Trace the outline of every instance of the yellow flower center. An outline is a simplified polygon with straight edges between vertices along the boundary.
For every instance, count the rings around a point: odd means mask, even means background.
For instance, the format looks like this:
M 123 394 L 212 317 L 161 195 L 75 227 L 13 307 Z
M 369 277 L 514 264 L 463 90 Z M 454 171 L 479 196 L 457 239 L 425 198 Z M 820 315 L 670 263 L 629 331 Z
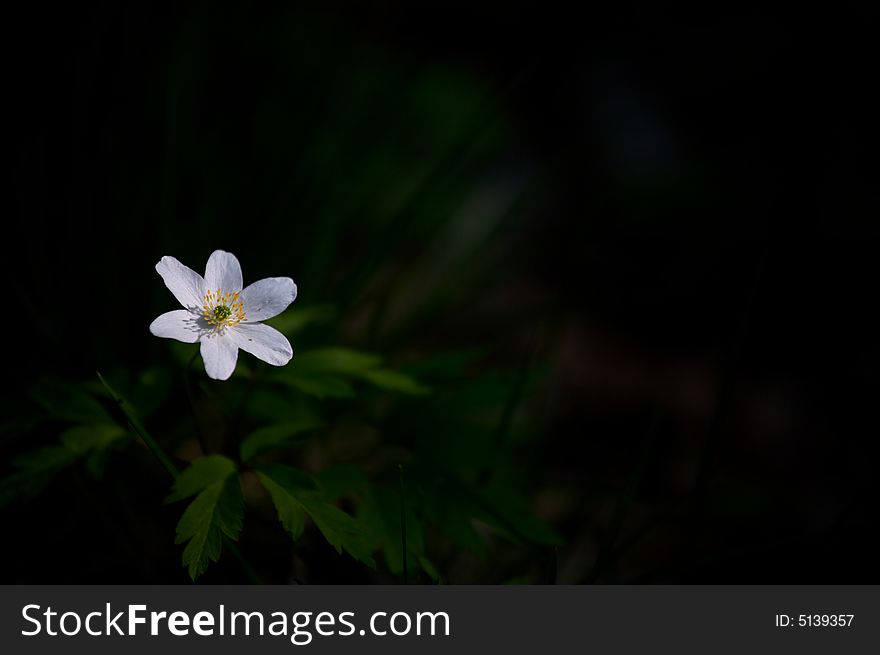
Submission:
M 239 292 L 225 292 L 221 293 L 220 289 L 207 291 L 204 298 L 203 315 L 204 320 L 218 331 L 222 332 L 225 328 L 235 326 L 246 318 Z

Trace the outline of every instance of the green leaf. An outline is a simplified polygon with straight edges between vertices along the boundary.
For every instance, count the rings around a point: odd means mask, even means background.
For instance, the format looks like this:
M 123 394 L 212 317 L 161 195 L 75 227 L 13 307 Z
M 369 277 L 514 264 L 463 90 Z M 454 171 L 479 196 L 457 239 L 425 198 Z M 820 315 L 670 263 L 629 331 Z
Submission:
M 98 477 L 103 468 L 109 448 L 126 435 L 125 429 L 113 424 L 96 424 L 70 428 L 59 436 L 59 445 L 46 447 L 23 453 L 14 458 L 11 463 L 18 470 L 0 481 L 0 506 L 34 497 L 47 485 L 58 472 L 72 465 L 82 457 L 86 457 L 87 470 L 94 477 Z
M 299 356 L 293 363 L 292 368 L 300 372 L 349 375 L 356 375 L 367 370 L 379 367 L 383 361 L 380 356 L 343 348 L 326 348 L 307 352 Z
M 372 557 L 372 551 L 358 523 L 353 517 L 333 505 L 320 501 L 301 499 L 301 503 L 327 541 L 341 554 L 343 549 L 356 559 L 375 569 L 375 563 Z
M 288 389 L 278 389 L 264 386 L 254 390 L 246 407 L 247 414 L 257 422 L 270 424 L 278 421 L 278 417 L 295 417 L 299 419 L 309 418 L 314 421 L 319 421 L 320 417 L 314 410 L 312 400 L 295 393 L 290 393 Z
M 298 495 L 305 493 L 317 492 L 319 488 L 315 480 L 309 473 L 293 467 L 280 464 L 268 464 L 257 467 L 255 470 L 258 474 L 268 477 L 284 488 Z
M 282 524 L 295 540 L 301 536 L 304 527 L 303 512 L 307 513 L 327 541 L 341 554 L 343 550 L 356 559 L 371 567 L 375 567 L 370 547 L 360 526 L 354 518 L 340 509 L 326 502 L 316 491 L 313 479 L 305 473 L 293 468 L 280 465 L 270 465 L 256 468 L 257 475 L 271 496 Z M 311 482 L 311 489 L 307 486 Z
M 407 375 L 393 371 L 382 369 L 370 370 L 360 373 L 360 377 L 380 388 L 392 391 L 415 395 L 422 395 L 430 393 L 430 389 Z
M 293 334 L 300 331 L 309 326 L 324 324 L 334 319 L 337 313 L 336 308 L 331 305 L 319 305 L 308 307 L 301 307 L 289 310 L 265 322 L 286 334 Z
M 286 488 L 276 482 L 269 476 L 257 471 L 258 478 L 270 495 L 277 511 L 279 519 L 285 530 L 289 532 L 294 540 L 298 540 L 301 536 L 304 529 L 305 519 L 305 511 L 303 507 Z
M 13 458 L 11 463 L 15 467 L 23 471 L 37 475 L 41 473 L 54 471 L 73 462 L 76 458 L 76 454 L 64 447 L 52 446 L 22 453 Z
M 134 431 L 143 441 L 157 460 L 173 478 L 177 478 L 179 473 L 175 465 L 165 453 L 148 431 L 139 418 L 137 414 L 125 398 L 116 391 L 99 372 L 96 372 L 97 376 L 104 387 L 123 413 Z
M 56 379 L 50 379 L 41 382 L 31 389 L 30 397 L 42 406 L 55 418 L 72 422 L 97 422 L 106 421 L 110 418 L 104 408 L 96 399 L 80 390 L 76 385 Z
M 347 381 L 340 377 L 328 375 L 302 375 L 296 371 L 281 378 L 281 381 L 287 383 L 302 392 L 316 397 L 320 399 L 327 398 L 350 398 L 355 396 L 354 389 Z
M 403 573 L 403 550 L 400 491 L 397 486 L 377 486 L 370 491 L 358 508 L 358 518 L 366 525 L 370 526 L 373 539 L 373 547 L 382 549 L 386 563 L 390 572 L 399 575 Z M 426 552 L 423 526 L 420 517 L 411 507 L 406 506 L 406 554 L 408 570 L 414 572 L 418 567 L 423 569 L 435 581 L 440 577 L 428 558 Z
M 140 371 L 131 371 L 127 369 L 116 369 L 107 374 L 104 379 L 114 390 L 119 390 L 140 417 L 147 418 L 151 416 L 163 406 L 173 386 L 170 372 L 166 367 L 152 366 Z M 81 387 L 98 396 L 107 396 L 108 391 L 102 381 L 84 381 Z
M 24 453 L 14 458 L 12 462 L 13 466 L 19 470 L 0 480 L 0 508 L 16 501 L 25 501 L 37 495 L 51 480 L 57 472 L 73 464 L 78 456 L 65 447 L 57 446 L 52 446 Z
M 272 448 L 288 445 L 298 436 L 305 432 L 321 427 L 324 423 L 315 417 L 304 417 L 274 425 L 264 427 L 256 430 L 245 437 L 240 446 L 240 456 L 243 461 L 248 461 L 258 454 Z
M 84 461 L 86 470 L 93 479 L 98 480 L 102 478 L 106 468 L 109 457 L 109 449 L 102 448 L 87 455 Z
M 184 499 L 197 494 L 212 485 L 222 481 L 237 472 L 237 466 L 232 460 L 220 455 L 208 455 L 195 460 L 190 467 L 183 471 L 175 481 L 171 492 L 164 501 L 168 503 Z
M 173 385 L 170 371 L 166 368 L 154 366 L 139 372 L 134 380 L 127 388 L 131 390 L 128 395 L 134 407 L 136 407 L 141 417 L 148 418 L 161 408 L 168 397 Z
M 319 397 L 347 398 L 354 396 L 354 391 L 346 378 L 362 379 L 380 388 L 410 394 L 425 394 L 431 390 L 406 374 L 380 368 L 383 359 L 378 355 L 342 348 L 326 348 L 308 352 L 299 356 L 287 370 L 279 376 L 280 380 L 306 393 Z
M 62 445 L 76 455 L 85 458 L 85 467 L 90 476 L 94 479 L 100 479 L 103 475 L 109 456 L 112 447 L 128 434 L 122 427 L 114 424 L 97 424 L 99 425 L 78 426 L 70 429 L 61 434 L 59 438 Z
M 244 504 L 243 496 L 237 475 L 231 474 L 224 479 L 216 481 L 205 487 L 187 507 L 178 523 L 175 544 L 189 542 L 183 551 L 182 560 L 193 581 L 205 572 L 210 561 L 218 562 L 222 547 L 223 534 L 236 541 L 241 530 Z
M 76 455 L 84 455 L 94 450 L 103 448 L 125 436 L 126 432 L 121 426 L 103 423 L 105 424 L 85 425 L 77 426 L 67 430 L 60 435 L 59 440 L 63 446 Z

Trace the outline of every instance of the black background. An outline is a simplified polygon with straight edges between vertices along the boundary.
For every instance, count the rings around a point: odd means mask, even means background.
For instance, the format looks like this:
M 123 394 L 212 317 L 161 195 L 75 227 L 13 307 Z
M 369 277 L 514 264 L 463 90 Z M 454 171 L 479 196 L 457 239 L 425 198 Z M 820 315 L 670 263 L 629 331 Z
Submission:
M 686 522 L 653 534 L 615 580 L 628 582 L 877 583 L 876 541 L 877 193 L 869 135 L 876 121 L 876 21 L 858 10 L 772 12 L 742 8 L 695 12 L 621 3 L 598 5 L 576 15 L 539 4 L 421 7 L 385 2 L 354 8 L 331 2 L 319 7 L 103 4 L 20 9 L 4 20 L 7 46 L 5 90 L 12 184 L 4 208 L 6 399 L 13 404 L 18 390 L 49 372 L 82 377 L 105 365 L 143 365 L 162 345 L 130 339 L 165 305 L 151 266 L 185 234 L 181 253 L 201 260 L 216 246 L 212 231 L 230 233 L 246 253 L 265 241 L 270 255 L 284 248 L 248 209 L 271 162 L 262 170 L 250 154 L 252 108 L 266 98 L 309 99 L 317 109 L 333 90 L 316 65 L 291 82 L 264 43 L 263 31 L 285 25 L 335 72 L 389 60 L 415 78 L 421 65 L 468 71 L 487 85 L 520 130 L 516 164 L 525 162 L 543 186 L 527 221 L 517 225 L 503 273 L 526 299 L 523 314 L 556 317 L 564 325 L 545 418 L 551 426 L 540 454 L 538 480 L 571 480 L 619 489 L 640 457 L 642 435 L 652 410 L 663 412 L 638 496 L 647 502 L 680 496 L 688 506 Z M 24 509 L 5 520 L 4 541 L 23 581 L 113 580 L 126 572 L 108 572 L 63 519 L 51 530 Z M 186 164 L 167 170 L 170 135 L 198 129 L 240 156 L 239 193 L 218 219 L 206 219 Z M 772 491 L 773 503 L 741 520 L 707 510 L 689 490 L 707 482 L 693 477 L 701 457 L 712 460 L 712 481 L 730 479 Z M 552 518 L 567 542 L 559 575 L 586 582 L 579 547 L 609 516 L 575 502 Z M 467 335 L 455 324 L 424 340 L 491 340 L 497 324 L 476 312 Z M 395 120 L 393 96 L 361 119 L 380 133 Z M 296 253 L 309 247 L 308 215 L 300 215 L 293 229 Z M 357 260 L 358 232 L 339 251 Z M 84 532 L 104 530 L 104 518 L 89 515 Z M 177 192 L 171 202 L 163 190 L 163 175 L 173 177 Z M 197 97 L 190 114 L 177 106 L 185 97 Z

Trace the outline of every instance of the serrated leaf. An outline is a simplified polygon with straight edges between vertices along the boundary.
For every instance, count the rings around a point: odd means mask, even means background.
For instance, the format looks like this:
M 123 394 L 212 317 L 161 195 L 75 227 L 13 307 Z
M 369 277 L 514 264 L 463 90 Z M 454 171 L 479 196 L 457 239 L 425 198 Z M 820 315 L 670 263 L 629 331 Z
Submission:
M 422 395 L 430 393 L 430 388 L 421 384 L 414 379 L 404 374 L 389 370 L 381 369 L 363 371 L 359 376 L 378 387 L 384 389 L 414 395 Z
M 277 483 L 269 476 L 257 471 L 257 475 L 264 487 L 270 495 L 284 529 L 289 532 L 294 540 L 298 540 L 302 534 L 305 522 L 305 512 L 303 507 L 291 494 L 287 489 Z
M 313 417 L 303 417 L 295 420 L 285 422 L 280 424 L 267 426 L 256 430 L 244 438 L 240 446 L 240 456 L 243 461 L 248 461 L 258 454 L 270 449 L 290 444 L 299 435 L 322 426 L 323 422 Z
M 197 494 L 215 483 L 224 481 L 228 477 L 237 471 L 237 465 L 232 460 L 220 455 L 209 455 L 195 460 L 188 468 L 181 473 L 172 486 L 172 490 L 164 501 L 168 503 L 184 499 Z
M 308 473 L 300 469 L 280 464 L 267 464 L 254 468 L 257 473 L 267 476 L 287 490 L 299 495 L 305 493 L 316 492 L 319 488 L 314 478 Z
M 375 569 L 375 562 L 372 557 L 371 549 L 356 521 L 353 517 L 333 505 L 320 501 L 302 499 L 301 503 L 327 541 L 340 553 L 344 550 L 356 559 Z
M 404 572 L 400 490 L 396 487 L 376 486 L 368 493 L 358 509 L 358 517 L 362 523 L 370 526 L 373 546 L 382 549 L 386 563 L 390 572 L 398 575 Z M 422 522 L 416 512 L 407 506 L 406 511 L 406 559 L 409 570 L 413 571 L 420 566 L 422 557 L 427 560 Z M 436 578 L 430 571 L 425 570 L 431 577 Z
M 183 552 L 182 561 L 187 568 L 191 579 L 195 580 L 206 571 L 210 561 L 217 562 L 221 554 L 223 534 L 236 541 L 242 526 L 244 500 L 237 474 L 230 474 L 226 479 L 216 481 L 204 488 L 188 506 L 177 525 L 176 544 L 188 542 Z
M 305 486 L 308 480 L 313 480 L 308 474 L 293 468 L 280 465 L 272 465 L 256 468 L 257 475 L 270 494 L 282 523 L 295 540 L 300 537 L 303 529 L 302 512 L 307 513 L 327 541 L 341 554 L 343 550 L 356 559 L 371 567 L 375 567 L 370 547 L 357 521 L 347 513 L 322 499 L 316 491 Z

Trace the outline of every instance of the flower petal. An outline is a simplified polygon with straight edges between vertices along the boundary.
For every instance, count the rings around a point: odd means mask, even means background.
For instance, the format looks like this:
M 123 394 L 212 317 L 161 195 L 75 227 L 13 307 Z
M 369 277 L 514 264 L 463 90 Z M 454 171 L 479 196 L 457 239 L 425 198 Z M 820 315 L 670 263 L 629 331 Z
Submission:
M 297 286 L 290 277 L 277 277 L 275 278 L 268 278 L 255 282 L 244 289 L 241 295 L 247 322 L 261 321 L 277 315 L 286 309 L 289 304 L 293 302 L 297 294 Z
M 156 265 L 156 269 L 168 288 L 179 302 L 185 307 L 196 311 L 202 306 L 206 288 L 205 281 L 200 275 L 171 256 L 164 256 Z
M 150 332 L 157 337 L 170 338 L 186 343 L 195 343 L 199 338 L 202 328 L 199 317 L 188 310 L 175 310 L 163 314 L 156 318 L 150 325 Z
M 209 334 L 202 339 L 200 349 L 206 372 L 210 378 L 218 380 L 227 380 L 233 372 L 237 363 L 238 348 L 227 332 L 226 334 Z
M 272 365 L 279 366 L 287 364 L 293 356 L 293 351 L 291 345 L 286 337 L 276 329 L 260 323 L 242 323 L 229 330 L 228 335 L 236 344 L 239 348 Z
M 208 289 L 219 289 L 223 292 L 231 292 L 240 291 L 243 285 L 241 267 L 236 257 L 230 253 L 220 250 L 216 250 L 211 254 L 207 263 L 205 277 Z

